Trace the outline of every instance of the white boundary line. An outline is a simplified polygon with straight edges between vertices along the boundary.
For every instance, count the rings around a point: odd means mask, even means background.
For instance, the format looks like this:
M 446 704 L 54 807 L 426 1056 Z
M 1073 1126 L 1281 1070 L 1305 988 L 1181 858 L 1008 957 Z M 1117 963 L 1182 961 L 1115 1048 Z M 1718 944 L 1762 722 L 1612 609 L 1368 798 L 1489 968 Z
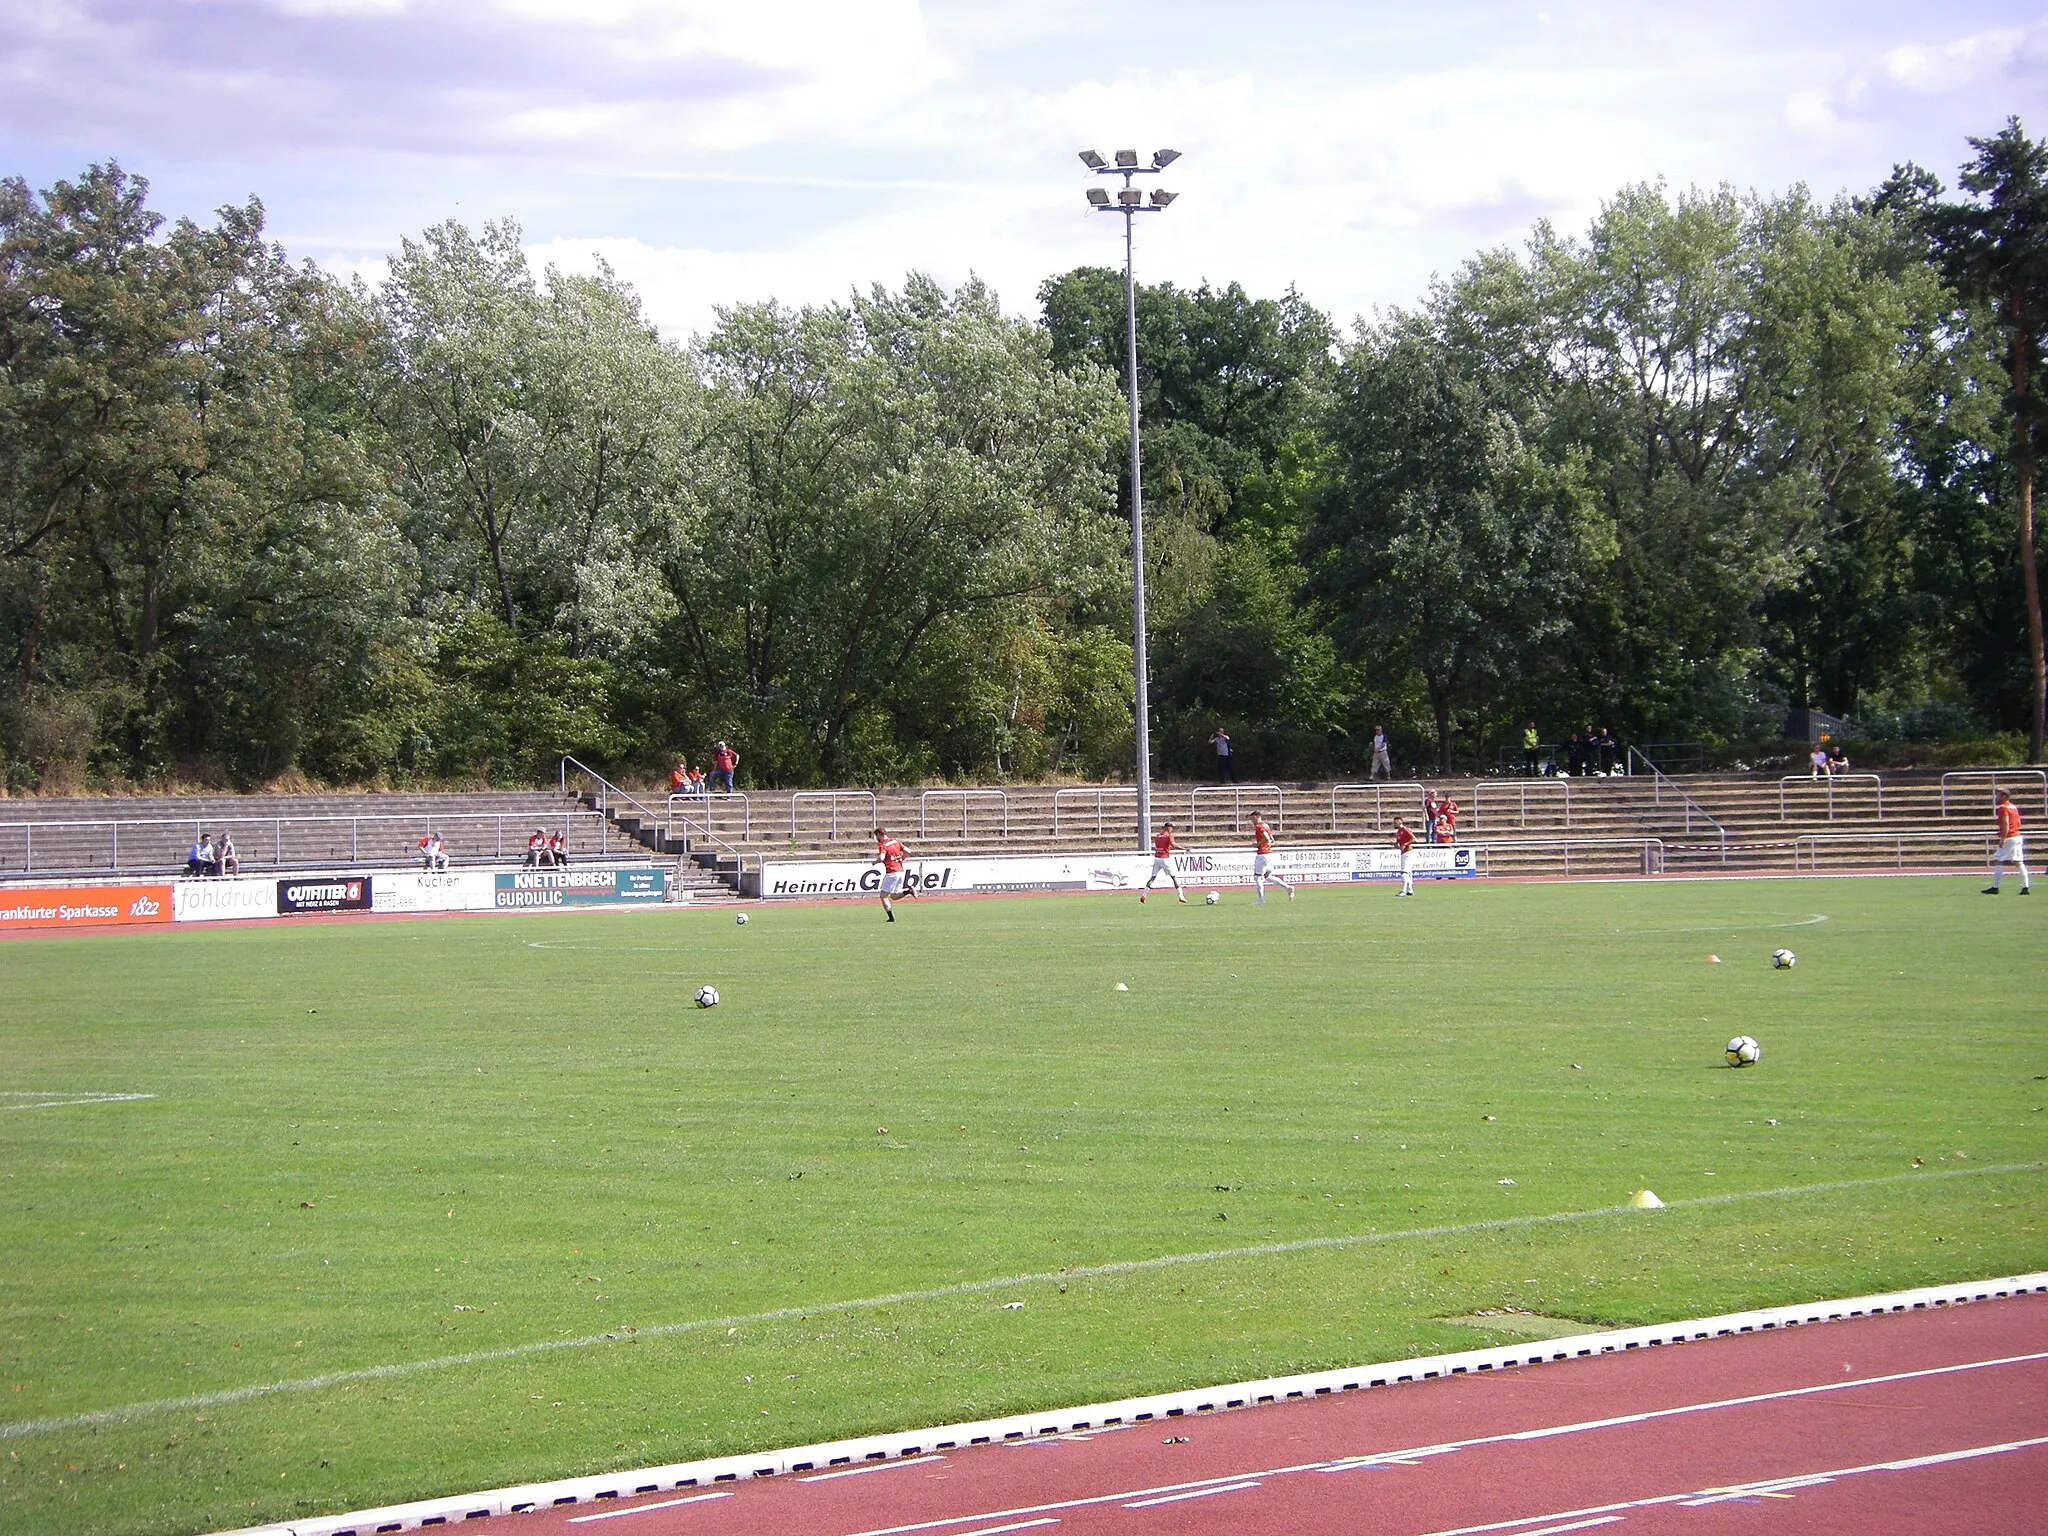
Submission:
M 1718 1316 L 1134 1398 L 1072 1408 L 548 1482 L 243 1529 L 227 1536 L 364 1536 L 531 1510 L 729 1483 L 826 1467 L 891 1462 L 974 1445 L 1007 1442 L 1604 1354 L 1853 1318 L 1907 1312 L 2021 1295 L 2048 1294 L 2048 1271 L 1855 1298 L 1759 1309 Z

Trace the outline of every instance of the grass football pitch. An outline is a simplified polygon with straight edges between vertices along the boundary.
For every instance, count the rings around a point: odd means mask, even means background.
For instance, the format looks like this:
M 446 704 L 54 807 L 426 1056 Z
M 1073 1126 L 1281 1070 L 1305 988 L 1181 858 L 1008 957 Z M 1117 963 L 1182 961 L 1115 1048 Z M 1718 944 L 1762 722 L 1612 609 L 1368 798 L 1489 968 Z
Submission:
M 1617 1325 L 2048 1267 L 2048 901 L 1980 898 L 1973 879 L 1635 884 L 1313 889 L 1259 908 L 1235 890 L 1216 908 L 1098 897 L 908 904 L 891 927 L 873 904 L 707 912 L 325 924 L 17 940 L 0 947 L 0 1530 L 103 1533 L 211 1530 L 508 1483 L 1495 1343 L 1545 1317 Z M 1763 1041 L 1760 1065 L 1732 1071 L 1720 1052 L 1737 1032 Z M 703 981 L 725 999 L 709 1012 L 688 1005 Z M 1669 1209 L 1619 1209 L 1647 1186 Z

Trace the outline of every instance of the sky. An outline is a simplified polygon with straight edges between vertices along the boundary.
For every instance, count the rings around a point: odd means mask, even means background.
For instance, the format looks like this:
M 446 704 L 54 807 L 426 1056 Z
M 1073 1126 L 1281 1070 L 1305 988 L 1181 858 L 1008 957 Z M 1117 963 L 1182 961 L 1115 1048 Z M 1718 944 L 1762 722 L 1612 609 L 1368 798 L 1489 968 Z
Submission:
M 0 171 L 41 187 L 110 158 L 151 181 L 153 207 L 205 221 L 219 205 L 261 197 L 274 235 L 292 254 L 374 282 L 401 240 L 441 221 L 517 220 L 533 262 L 587 272 L 601 257 L 640 291 L 650 318 L 679 340 L 714 325 L 719 306 L 758 300 L 823 303 L 918 270 L 950 285 L 977 273 L 1013 312 L 1034 313 L 1039 282 L 1078 265 L 1122 263 L 1122 220 L 1090 213 L 1079 149 L 1183 152 L 1159 183 L 1180 200 L 1137 226 L 1140 281 L 1237 282 L 1263 296 L 1293 287 L 1344 325 L 1386 306 L 1410 304 L 1479 249 L 1522 242 L 1539 218 L 1578 231 L 1617 188 L 1641 179 L 1773 193 L 1802 182 L 1823 198 L 1867 189 L 1909 159 L 1953 182 L 1968 145 L 2017 114 L 2034 134 L 2048 133 L 2048 5 L 1982 0 L 1680 4 L 1667 0 L 1349 0 L 1097 0 L 721 0 L 0 0 Z

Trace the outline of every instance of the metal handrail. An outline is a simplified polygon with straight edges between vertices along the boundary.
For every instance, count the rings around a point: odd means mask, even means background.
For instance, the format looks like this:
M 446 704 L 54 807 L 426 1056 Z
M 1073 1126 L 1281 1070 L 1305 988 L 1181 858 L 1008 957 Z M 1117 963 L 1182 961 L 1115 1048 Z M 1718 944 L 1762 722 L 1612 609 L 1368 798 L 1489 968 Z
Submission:
M 1827 813 L 1829 821 L 1835 819 L 1835 785 L 1838 780 L 1845 782 L 1869 782 L 1877 787 L 1877 820 L 1883 820 L 1883 790 L 1881 777 L 1874 773 L 1827 773 L 1822 776 L 1827 784 Z M 1787 808 L 1787 788 L 1795 783 L 1808 784 L 1821 782 L 1810 775 L 1786 775 L 1778 781 L 1781 821 L 1788 819 Z
M 1490 785 L 1496 795 L 1504 794 L 1511 786 L 1515 790 L 1518 801 L 1517 827 L 1526 827 L 1526 792 L 1529 787 L 1562 790 L 1564 798 L 1564 824 L 1568 829 L 1571 824 L 1571 780 L 1563 778 L 1519 778 L 1503 783 L 1497 782 Z M 1487 781 L 1476 779 L 1472 793 L 1472 811 L 1471 828 L 1476 831 L 1481 827 L 1481 811 L 1482 791 L 1490 786 Z
M 1697 771 L 1704 772 L 1706 767 L 1706 748 L 1704 743 L 1694 742 L 1677 743 L 1646 743 L 1638 753 L 1632 748 L 1630 752 L 1653 766 L 1661 766 L 1661 762 L 1669 760 L 1680 755 L 1697 764 Z
M 1190 808 L 1187 830 L 1191 838 L 1194 834 L 1200 800 L 1204 794 L 1217 795 L 1228 793 L 1233 795 L 1233 813 L 1231 831 L 1236 832 L 1242 829 L 1244 796 L 1246 792 L 1262 795 L 1270 794 L 1275 802 L 1277 830 L 1285 831 L 1285 795 L 1281 786 L 1271 784 L 1257 785 L 1231 785 L 1197 785 L 1192 787 L 1190 794 Z
M 1419 815 L 1421 799 L 1427 787 L 1419 781 L 1381 781 L 1373 780 L 1362 783 L 1341 783 L 1331 786 L 1331 829 L 1333 836 L 1339 832 L 1339 794 L 1344 793 L 1363 793 L 1370 790 L 1374 796 L 1373 825 L 1376 832 L 1384 829 L 1384 791 L 1412 791 L 1416 797 Z
M 869 807 L 868 828 L 872 830 L 877 820 L 877 804 L 875 795 L 871 791 L 861 790 L 794 791 L 790 798 L 790 838 L 795 839 L 798 829 L 798 806 L 801 801 L 823 799 L 829 802 L 830 818 L 829 840 L 838 840 L 838 818 L 837 807 L 840 799 L 866 800 Z
M 577 770 L 596 782 L 600 787 L 598 810 L 609 819 L 615 814 L 611 809 L 610 800 L 615 796 L 638 810 L 651 823 L 662 824 L 662 816 L 629 792 L 614 785 L 600 773 L 570 755 L 564 754 L 558 765 L 558 775 L 561 792 L 568 795 L 568 766 L 574 764 Z
M 710 819 L 711 808 L 718 802 L 739 802 L 742 818 L 742 841 L 751 840 L 751 812 L 749 796 L 743 792 L 723 792 L 715 794 L 670 793 L 665 801 L 667 813 L 687 827 L 691 824 L 686 812 L 689 807 L 702 807 L 705 811 L 703 832 L 707 838 L 718 840 Z M 685 808 L 681 813 L 677 809 L 679 805 Z
M 1496 851 L 1524 850 L 1561 852 L 1566 877 L 1571 875 L 1571 853 L 1573 849 L 1635 848 L 1641 850 L 1644 876 L 1659 876 L 1665 872 L 1665 842 L 1658 837 L 1639 838 L 1584 838 L 1477 841 L 1464 845 L 1471 849 L 1482 873 L 1491 873 L 1489 854 Z
M 1108 795 L 1130 796 L 1135 806 L 1136 788 L 1131 786 L 1084 786 L 1056 789 L 1053 794 L 1053 835 L 1057 837 L 1064 834 L 1060 824 L 1061 802 L 1066 796 L 1095 796 L 1096 824 L 1093 834 L 1099 837 L 1107 835 L 1103 825 L 1103 796 Z
M 1685 834 L 1692 835 L 1694 816 L 1717 833 L 1721 863 L 1726 864 L 1728 860 L 1728 830 L 1678 786 L 1651 760 L 1640 753 L 1636 747 L 1629 746 L 1625 761 L 1632 774 L 1635 763 L 1641 762 L 1653 777 L 1653 803 L 1661 806 L 1666 790 L 1683 805 L 1685 817 Z
M 1948 816 L 1948 784 L 1951 779 L 1964 780 L 1989 779 L 1995 805 L 1995 794 L 2000 778 L 2037 782 L 2043 786 L 2043 810 L 2048 813 L 2048 772 L 2036 769 L 2002 769 L 1998 770 L 1957 770 L 1942 774 L 1940 781 L 1942 816 Z
M 1895 868 L 1905 868 L 1904 853 L 1908 843 L 1974 844 L 1983 849 L 1983 863 L 1988 864 L 1999 842 L 1996 833 L 1968 832 L 1958 830 L 1953 832 L 1878 832 L 1807 834 L 1793 839 L 1794 868 L 1818 872 L 1821 844 L 1874 844 L 1881 847 L 1888 840 L 1895 846 Z
M 1009 797 L 1005 791 L 990 788 L 929 789 L 921 793 L 919 801 L 919 838 L 927 836 L 927 820 L 928 802 L 935 797 L 945 798 L 956 797 L 961 800 L 962 827 L 961 835 L 964 840 L 969 834 L 968 824 L 971 801 L 975 798 L 994 797 L 1001 801 L 1002 817 L 1002 837 L 1007 840 L 1010 834 L 1009 811 Z
M 489 823 L 493 829 L 492 858 L 504 858 L 503 825 L 508 821 L 527 822 L 527 812 L 500 812 L 321 814 L 275 816 L 217 815 L 201 817 L 80 819 L 74 820 L 40 819 L 0 822 L 0 835 L 19 830 L 24 837 L 22 874 L 35 874 L 33 839 L 36 831 L 108 830 L 110 837 L 107 871 L 117 873 L 123 869 L 118 841 L 122 831 L 157 828 L 189 829 L 194 843 L 208 830 L 230 831 L 268 826 L 272 834 L 272 853 L 267 861 L 259 856 L 238 856 L 238 866 L 278 868 L 297 867 L 303 861 L 285 861 L 282 856 L 282 832 L 288 828 L 348 825 L 350 831 L 349 864 L 361 862 L 360 828 L 400 824 L 426 832 Z M 599 856 L 609 856 L 608 823 L 601 811 L 564 809 L 549 814 L 563 818 L 565 835 L 585 817 L 595 822 L 600 833 Z M 130 864 L 129 869 L 176 868 L 173 864 Z

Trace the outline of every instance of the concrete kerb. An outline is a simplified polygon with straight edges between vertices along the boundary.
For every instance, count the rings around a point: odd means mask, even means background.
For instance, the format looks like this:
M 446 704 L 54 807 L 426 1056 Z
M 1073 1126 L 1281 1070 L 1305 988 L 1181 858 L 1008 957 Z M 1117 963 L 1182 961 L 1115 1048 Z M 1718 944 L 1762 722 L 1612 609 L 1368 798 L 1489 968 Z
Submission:
M 1105 1403 L 540 1483 L 248 1528 L 222 1536 L 363 1536 L 445 1526 L 498 1515 L 569 1505 L 604 1502 L 684 1489 L 712 1490 L 721 1484 L 864 1463 L 881 1463 L 978 1445 L 1076 1433 L 1427 1380 L 1870 1316 L 1909 1312 L 2048 1291 L 2048 1270 L 2023 1275 L 1920 1288 L 1855 1298 L 1764 1308 L 1707 1318 L 1587 1333 L 1546 1340 L 1119 1400 Z

